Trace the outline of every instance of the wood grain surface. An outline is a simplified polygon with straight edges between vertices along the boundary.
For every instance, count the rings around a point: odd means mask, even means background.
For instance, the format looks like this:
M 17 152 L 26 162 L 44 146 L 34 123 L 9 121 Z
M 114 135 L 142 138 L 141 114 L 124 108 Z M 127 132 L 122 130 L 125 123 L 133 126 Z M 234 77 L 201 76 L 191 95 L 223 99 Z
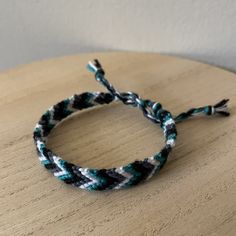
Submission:
M 216 67 L 188 60 L 155 54 L 114 52 L 86 54 L 53 59 L 22 66 L 0 73 L 0 107 L 1 111 L 0 128 L 0 235 L 145 235 L 205 235 L 236 235 L 236 79 L 236 75 Z M 106 71 L 107 77 L 119 91 L 134 91 L 144 98 L 149 98 L 160 102 L 175 115 L 190 108 L 203 105 L 214 104 L 223 98 L 230 98 L 231 117 L 225 118 L 218 116 L 192 118 L 177 125 L 178 135 L 176 146 L 170 156 L 166 165 L 159 174 L 148 181 L 130 189 L 105 192 L 90 192 L 67 185 L 57 179 L 41 165 L 37 157 L 32 137 L 33 128 L 44 111 L 53 104 L 76 93 L 87 91 L 105 91 L 105 89 L 95 81 L 93 75 L 86 70 L 87 62 L 95 58 L 100 59 Z M 123 165 L 132 161 L 150 156 L 161 148 L 164 142 L 161 129 L 143 117 L 142 113 L 137 109 L 125 106 L 119 103 L 109 105 L 77 113 L 66 120 L 53 131 L 49 140 L 49 146 L 58 154 L 68 161 L 88 167 L 110 167 Z

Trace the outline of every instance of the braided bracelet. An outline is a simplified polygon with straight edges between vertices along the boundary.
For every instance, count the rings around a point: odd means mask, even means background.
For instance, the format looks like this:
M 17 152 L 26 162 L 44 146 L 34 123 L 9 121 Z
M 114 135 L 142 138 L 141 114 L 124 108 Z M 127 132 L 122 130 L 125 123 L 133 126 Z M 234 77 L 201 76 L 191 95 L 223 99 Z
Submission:
M 33 134 L 34 141 L 41 164 L 58 178 L 68 184 L 88 190 L 98 190 L 119 189 L 135 185 L 144 180 L 147 180 L 160 170 L 165 164 L 169 154 L 175 145 L 175 141 L 177 136 L 177 132 L 175 123 L 199 114 L 212 115 L 217 113 L 225 116 L 229 116 L 228 108 L 226 104 L 229 99 L 225 99 L 221 101 L 213 106 L 206 106 L 197 108 L 193 108 L 173 118 L 171 113 L 163 108 L 161 104 L 150 100 L 140 98 L 139 95 L 133 92 L 119 92 L 111 85 L 105 77 L 105 73 L 101 65 L 97 59 L 93 63 L 89 61 L 88 69 L 95 74 L 95 79 L 108 89 L 109 93 L 99 92 L 85 92 L 78 95 L 76 94 L 58 103 L 47 110 L 41 117 L 39 121 L 36 125 Z M 145 117 L 155 123 L 159 123 L 164 132 L 165 144 L 161 151 L 143 160 L 137 160 L 125 166 L 107 169 L 100 169 L 86 168 L 67 162 L 46 147 L 47 138 L 51 130 L 61 121 L 76 111 L 102 104 L 108 104 L 117 100 L 121 101 L 123 104 L 132 106 L 141 109 Z

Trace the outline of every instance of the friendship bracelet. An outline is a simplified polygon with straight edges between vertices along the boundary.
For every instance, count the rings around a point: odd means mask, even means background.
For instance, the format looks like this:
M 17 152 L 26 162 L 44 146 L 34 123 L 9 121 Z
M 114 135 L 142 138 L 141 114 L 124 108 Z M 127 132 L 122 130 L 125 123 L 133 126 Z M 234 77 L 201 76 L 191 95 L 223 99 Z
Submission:
M 228 99 L 224 99 L 213 106 L 210 105 L 191 109 L 182 113 L 175 117 L 168 111 L 164 109 L 160 103 L 145 99 L 140 98 L 138 94 L 133 92 L 119 92 L 111 85 L 105 77 L 105 72 L 98 60 L 95 59 L 94 62 L 89 62 L 88 69 L 95 74 L 95 79 L 108 89 L 108 93 L 100 92 L 85 92 L 78 95 L 76 94 L 64 100 L 49 108 L 41 117 L 39 121 L 36 125 L 33 133 L 33 137 L 39 159 L 42 165 L 51 172 L 58 178 L 66 183 L 83 189 L 92 190 L 98 190 L 119 189 L 129 187 L 137 184 L 144 180 L 148 180 L 164 166 L 167 161 L 168 156 L 172 149 L 175 145 L 175 141 L 177 136 L 176 123 L 184 120 L 192 116 L 203 114 L 207 115 L 220 114 L 224 116 L 230 116 L 227 105 Z M 51 130 L 59 123 L 74 112 L 99 105 L 108 104 L 114 101 L 120 101 L 124 104 L 139 108 L 143 113 L 144 116 L 153 122 L 159 124 L 163 131 L 165 139 L 165 144 L 161 151 L 143 160 L 137 160 L 127 165 L 115 168 L 105 169 L 84 168 L 64 160 L 47 148 L 46 144 L 48 136 Z

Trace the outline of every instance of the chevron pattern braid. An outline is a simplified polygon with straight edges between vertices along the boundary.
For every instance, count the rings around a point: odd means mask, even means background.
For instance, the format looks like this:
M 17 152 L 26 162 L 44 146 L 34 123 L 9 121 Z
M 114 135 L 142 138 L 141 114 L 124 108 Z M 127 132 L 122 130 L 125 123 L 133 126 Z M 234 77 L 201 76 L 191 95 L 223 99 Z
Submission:
M 213 106 L 208 106 L 190 109 L 189 111 L 182 113 L 174 118 L 169 111 L 163 109 L 161 104 L 147 99 L 141 99 L 136 93 L 130 92 L 118 92 L 105 78 L 105 73 L 100 63 L 96 59 L 93 63 L 89 61 L 88 69 L 95 74 L 95 79 L 108 89 L 109 93 L 99 92 L 85 92 L 81 94 L 76 94 L 64 100 L 49 108 L 41 117 L 39 121 L 34 128 L 33 137 L 39 159 L 42 165 L 56 177 L 67 184 L 87 190 L 99 190 L 120 189 L 136 185 L 142 181 L 149 179 L 163 167 L 167 161 L 168 156 L 175 144 L 177 133 L 175 122 L 179 122 L 193 115 L 200 114 L 212 115 L 217 113 L 225 116 L 229 115 L 226 104 L 229 101 L 225 99 Z M 165 145 L 161 151 L 143 160 L 137 160 L 125 166 L 106 169 L 98 169 L 86 168 L 67 162 L 47 148 L 47 139 L 50 132 L 61 121 L 75 112 L 98 105 L 108 104 L 118 100 L 129 106 L 138 107 L 148 119 L 155 123 L 158 123 L 163 130 L 165 139 Z

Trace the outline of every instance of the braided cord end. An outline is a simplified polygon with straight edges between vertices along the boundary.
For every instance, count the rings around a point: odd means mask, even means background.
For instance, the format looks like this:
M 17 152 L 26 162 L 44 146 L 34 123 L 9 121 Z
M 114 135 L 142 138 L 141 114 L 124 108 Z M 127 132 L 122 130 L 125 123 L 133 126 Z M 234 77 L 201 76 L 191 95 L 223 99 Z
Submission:
M 213 106 L 205 106 L 204 109 L 203 108 L 205 114 L 208 115 L 220 114 L 224 116 L 229 116 L 230 114 L 228 110 L 227 101 L 228 103 L 229 99 L 224 99 L 222 100 Z
M 230 99 L 224 99 L 222 100 L 213 106 L 214 113 L 216 113 L 220 114 L 224 116 L 228 116 L 230 115 L 228 106 L 227 105 L 227 104 L 229 100 Z
M 87 65 L 87 68 L 90 72 L 95 73 L 97 72 L 97 68 L 95 66 L 92 62 L 93 61 L 89 61 Z
M 218 114 L 225 116 L 229 116 L 230 114 L 228 110 L 227 101 L 228 103 L 229 99 L 224 99 L 212 106 L 210 105 L 202 107 L 194 108 L 189 109 L 187 112 L 184 112 L 180 114 L 174 118 L 176 122 L 179 122 L 184 120 L 192 116 L 194 116 L 202 114 L 209 116 L 213 115 Z
M 94 59 L 93 63 L 92 61 L 89 61 L 87 65 L 87 69 L 91 72 L 96 74 L 98 72 L 102 73 L 104 75 L 105 73 L 100 63 L 97 59 Z

